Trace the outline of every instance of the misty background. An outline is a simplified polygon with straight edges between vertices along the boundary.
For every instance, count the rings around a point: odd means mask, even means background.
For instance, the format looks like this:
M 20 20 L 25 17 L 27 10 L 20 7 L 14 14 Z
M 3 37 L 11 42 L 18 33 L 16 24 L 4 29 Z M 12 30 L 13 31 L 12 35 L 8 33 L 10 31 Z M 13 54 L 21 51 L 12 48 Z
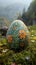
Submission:
M 16 19 L 18 17 L 19 13 L 22 14 L 24 7 L 26 12 L 27 11 L 29 6 L 31 5 L 29 4 L 33 1 L 31 0 L 0 0 L 0 17 L 4 17 L 11 21 L 12 19 Z

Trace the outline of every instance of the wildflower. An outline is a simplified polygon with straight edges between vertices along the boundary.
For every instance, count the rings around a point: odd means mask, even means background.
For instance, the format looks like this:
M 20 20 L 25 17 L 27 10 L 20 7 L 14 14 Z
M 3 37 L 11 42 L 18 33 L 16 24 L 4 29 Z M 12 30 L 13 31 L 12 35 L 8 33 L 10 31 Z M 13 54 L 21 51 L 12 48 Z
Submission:
M 32 40 L 30 41 L 34 43 L 35 41 L 36 40 Z
M 34 35 L 33 40 L 36 40 L 36 37 Z
M 35 32 L 33 30 L 30 32 Z
M 15 63 L 10 64 L 13 65 L 15 65 Z
M 35 35 L 30 35 L 33 37 Z
M 6 49 L 2 51 L 4 53 L 8 51 L 8 49 Z

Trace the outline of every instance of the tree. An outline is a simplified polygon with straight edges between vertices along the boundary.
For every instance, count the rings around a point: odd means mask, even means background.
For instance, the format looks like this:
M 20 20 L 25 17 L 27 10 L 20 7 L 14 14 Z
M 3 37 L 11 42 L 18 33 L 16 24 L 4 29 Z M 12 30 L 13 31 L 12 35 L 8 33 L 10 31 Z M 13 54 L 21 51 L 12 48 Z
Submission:
M 31 18 L 35 19 L 36 17 L 36 0 L 33 0 L 28 9 L 28 16 Z
M 26 13 L 25 9 L 24 7 L 23 11 L 21 18 L 20 15 L 18 18 L 22 20 L 26 25 L 32 25 L 34 19 L 35 21 L 36 19 L 36 0 L 33 0 L 30 5 Z

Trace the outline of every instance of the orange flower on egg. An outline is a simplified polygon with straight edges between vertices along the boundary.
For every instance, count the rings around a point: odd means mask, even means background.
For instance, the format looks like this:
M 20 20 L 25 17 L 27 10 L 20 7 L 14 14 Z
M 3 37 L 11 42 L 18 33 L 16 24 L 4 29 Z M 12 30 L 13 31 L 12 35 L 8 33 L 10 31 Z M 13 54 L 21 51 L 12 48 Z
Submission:
M 20 43 L 20 47 L 24 48 L 22 47 L 24 47 L 24 43 Z
M 10 35 L 7 36 L 7 40 L 10 44 L 12 41 L 12 36 Z
M 26 32 L 23 30 L 19 30 L 19 34 L 18 35 L 20 39 L 24 39 L 26 36 Z

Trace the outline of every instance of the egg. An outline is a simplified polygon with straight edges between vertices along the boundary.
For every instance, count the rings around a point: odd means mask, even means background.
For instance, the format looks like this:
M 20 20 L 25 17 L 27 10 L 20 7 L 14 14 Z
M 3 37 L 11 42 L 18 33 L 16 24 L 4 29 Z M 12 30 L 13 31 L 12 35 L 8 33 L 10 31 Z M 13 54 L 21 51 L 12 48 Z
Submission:
M 30 36 L 27 26 L 23 23 L 24 22 L 20 20 L 17 20 L 13 21 L 9 27 L 6 35 L 7 43 L 8 48 L 11 49 L 17 50 L 22 49 L 26 49 L 30 42 Z

